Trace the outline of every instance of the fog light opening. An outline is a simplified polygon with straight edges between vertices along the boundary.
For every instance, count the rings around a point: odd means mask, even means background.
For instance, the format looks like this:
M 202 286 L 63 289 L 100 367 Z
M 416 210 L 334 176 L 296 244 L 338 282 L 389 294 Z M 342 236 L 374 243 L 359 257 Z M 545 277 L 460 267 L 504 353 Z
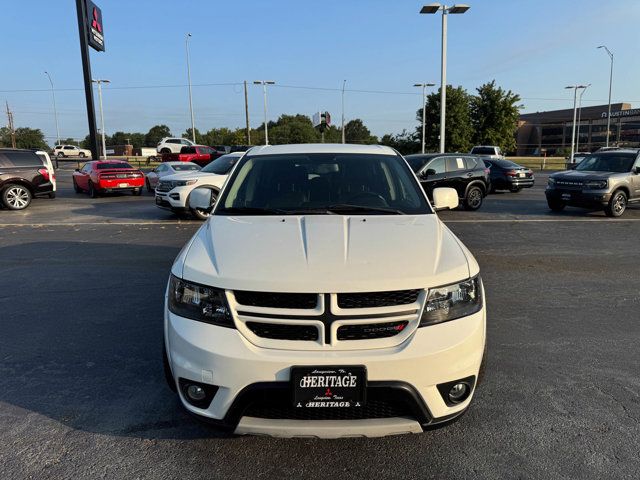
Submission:
M 459 403 L 463 401 L 467 398 L 470 391 L 470 386 L 466 383 L 457 383 L 452 386 L 448 393 L 449 400 L 453 403 Z
M 187 396 L 192 400 L 198 402 L 205 399 L 206 395 L 206 394 L 205 390 L 201 387 L 197 385 L 192 384 L 187 387 Z

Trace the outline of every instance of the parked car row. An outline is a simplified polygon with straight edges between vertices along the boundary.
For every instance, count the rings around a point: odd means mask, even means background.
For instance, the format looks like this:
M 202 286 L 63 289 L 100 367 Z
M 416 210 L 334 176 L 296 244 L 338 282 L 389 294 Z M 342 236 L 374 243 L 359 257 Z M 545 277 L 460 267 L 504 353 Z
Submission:
M 21 210 L 28 207 L 33 197 L 45 196 L 51 198 L 55 198 L 56 186 L 55 172 L 49 156 L 47 152 L 38 150 L 27 150 L 3 148 L 0 151 L 0 201 L 5 208 L 12 210 Z

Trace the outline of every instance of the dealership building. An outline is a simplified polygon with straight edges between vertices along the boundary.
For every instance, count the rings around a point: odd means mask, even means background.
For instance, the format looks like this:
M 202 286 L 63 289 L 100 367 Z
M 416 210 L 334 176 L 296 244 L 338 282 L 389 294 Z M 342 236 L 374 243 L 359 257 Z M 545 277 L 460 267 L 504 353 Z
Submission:
M 533 155 L 553 155 L 562 149 L 562 154 L 571 147 L 571 140 L 573 121 L 573 109 L 560 110 L 530 113 L 520 115 L 516 137 L 517 143 L 517 154 L 522 156 Z M 611 105 L 611 114 L 609 146 L 640 147 L 640 109 L 631 107 L 630 103 L 617 103 Z M 600 147 L 605 146 L 606 140 L 608 104 L 595 106 L 583 107 L 580 112 L 579 132 L 576 151 L 593 151 Z

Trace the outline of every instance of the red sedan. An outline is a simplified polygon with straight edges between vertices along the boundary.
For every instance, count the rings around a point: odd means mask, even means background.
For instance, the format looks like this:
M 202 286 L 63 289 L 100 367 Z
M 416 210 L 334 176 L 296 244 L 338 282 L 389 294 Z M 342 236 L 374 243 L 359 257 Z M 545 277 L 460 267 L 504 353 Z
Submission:
M 76 169 L 72 178 L 74 190 L 78 193 L 86 190 L 92 198 L 96 198 L 101 193 L 125 191 L 130 191 L 135 195 L 140 195 L 145 182 L 145 178 L 143 172 L 133 167 L 127 162 L 118 160 L 106 160 L 102 161 L 92 161 L 88 162 L 80 169 Z

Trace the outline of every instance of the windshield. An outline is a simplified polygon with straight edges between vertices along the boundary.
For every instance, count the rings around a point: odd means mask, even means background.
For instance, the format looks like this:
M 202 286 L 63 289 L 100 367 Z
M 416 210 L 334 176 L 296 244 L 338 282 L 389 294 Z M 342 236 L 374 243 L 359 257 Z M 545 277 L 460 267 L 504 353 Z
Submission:
M 427 157 L 420 155 L 410 155 L 405 157 L 406 161 L 414 172 L 418 172 L 431 157 Z
M 215 211 L 215 215 L 298 214 L 425 214 L 432 212 L 419 185 L 400 156 L 392 155 L 340 154 L 323 153 L 319 154 L 301 154 L 246 156 L 234 171 Z
M 525 168 L 513 162 L 506 160 L 495 160 L 491 162 L 490 162 L 499 167 L 505 169 L 514 169 Z
M 133 167 L 129 164 L 125 162 L 120 162 L 114 163 L 116 162 L 112 163 L 98 163 L 96 166 L 98 170 L 109 169 L 133 169 Z
M 241 157 L 238 155 L 223 155 L 203 168 L 202 172 L 224 175 L 228 174 L 231 169 L 239 159 Z
M 471 152 L 472 154 L 487 155 L 495 155 L 497 150 L 492 147 L 474 147 Z
M 198 165 L 189 163 L 180 163 L 182 164 L 178 164 L 172 165 L 173 170 L 178 171 L 196 171 L 201 169 Z
M 576 170 L 585 171 L 597 171 L 622 173 L 630 171 L 637 155 L 625 153 L 619 153 L 613 154 L 611 153 L 600 155 L 596 153 L 588 156 L 583 159 L 576 168 Z

